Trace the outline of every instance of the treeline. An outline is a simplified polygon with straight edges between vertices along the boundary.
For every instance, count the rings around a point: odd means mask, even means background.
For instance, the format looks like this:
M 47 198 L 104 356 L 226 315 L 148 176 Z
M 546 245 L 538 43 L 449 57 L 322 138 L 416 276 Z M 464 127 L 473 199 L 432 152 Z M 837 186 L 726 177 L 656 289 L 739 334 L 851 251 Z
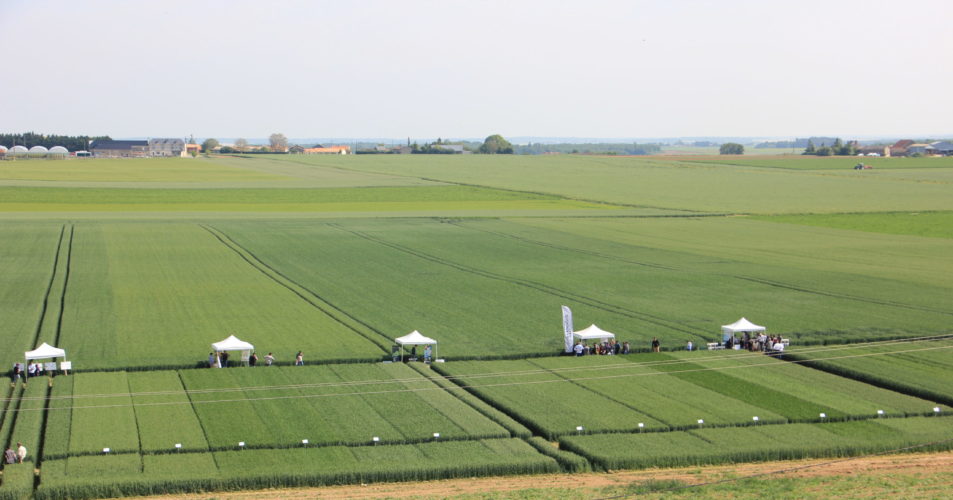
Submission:
M 833 144 L 829 146 L 823 143 L 819 146 L 815 146 L 813 140 L 808 140 L 805 150 L 802 154 L 805 155 L 828 156 L 854 156 L 857 152 L 857 143 L 853 141 L 845 143 L 839 138 L 835 138 Z
M 838 138 L 832 137 L 816 136 L 812 136 L 808 138 L 797 138 L 793 141 L 772 141 L 762 142 L 754 146 L 756 149 L 767 148 L 806 148 L 809 143 L 813 143 L 816 145 L 831 145 Z
M 31 149 L 34 146 L 41 146 L 49 148 L 56 146 L 60 146 L 64 147 L 70 151 L 76 151 L 87 150 L 89 145 L 89 141 L 98 140 L 111 140 L 110 136 L 75 136 L 53 135 L 40 134 L 32 132 L 18 134 L 0 134 L 0 144 L 9 148 L 15 145 L 21 145 Z
M 539 154 L 552 153 L 577 154 L 633 155 L 647 155 L 661 152 L 661 146 L 656 144 L 622 143 L 566 143 L 552 144 L 530 143 L 531 144 L 514 146 L 514 153 L 519 154 Z

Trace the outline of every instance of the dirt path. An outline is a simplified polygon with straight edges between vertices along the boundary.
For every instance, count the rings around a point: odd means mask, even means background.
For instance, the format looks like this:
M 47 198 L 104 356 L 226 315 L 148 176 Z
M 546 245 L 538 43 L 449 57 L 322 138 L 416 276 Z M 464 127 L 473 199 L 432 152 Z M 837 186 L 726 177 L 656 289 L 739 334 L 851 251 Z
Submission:
M 767 473 L 797 478 L 903 475 L 928 476 L 932 473 L 950 473 L 953 469 L 953 453 L 942 453 L 894 455 L 868 458 L 807 460 L 671 469 L 657 469 L 600 473 L 539 475 L 444 480 L 413 483 L 385 483 L 314 488 L 267 490 L 178 495 L 173 498 L 195 500 L 202 499 L 231 500 L 269 498 L 296 499 L 316 499 L 419 498 L 423 496 L 431 498 L 448 498 L 492 493 L 498 495 L 530 489 L 541 488 L 596 490 L 609 487 L 619 487 L 650 480 L 676 480 L 691 485 L 723 480 L 727 478 L 742 478 Z M 157 500 L 169 500 L 172 496 L 146 497 Z

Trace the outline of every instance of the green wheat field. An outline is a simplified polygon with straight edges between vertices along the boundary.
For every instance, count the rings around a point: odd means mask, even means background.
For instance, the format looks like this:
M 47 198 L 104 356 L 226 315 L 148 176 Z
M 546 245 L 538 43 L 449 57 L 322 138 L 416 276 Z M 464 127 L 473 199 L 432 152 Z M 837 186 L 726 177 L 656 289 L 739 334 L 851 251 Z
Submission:
M 247 156 L 209 158 L 0 162 L 0 333 L 7 369 L 42 342 L 65 349 L 75 372 L 10 383 L 1 399 L 0 433 L 6 445 L 25 444 L 29 463 L 3 469 L 0 498 L 82 498 L 555 472 L 574 472 L 853 455 L 910 447 L 918 451 L 952 449 L 953 370 L 953 158 L 877 158 L 871 170 L 853 170 L 854 159 L 772 156 L 735 158 L 459 155 Z M 781 359 L 744 351 L 684 351 L 720 339 L 720 327 L 743 316 L 792 342 Z M 577 331 L 593 323 L 631 344 L 632 355 L 563 357 L 562 305 L 571 306 Z M 232 334 L 255 345 L 259 357 L 273 351 L 276 365 L 207 369 L 209 345 Z M 415 330 L 438 340 L 440 363 L 390 363 L 393 340 Z M 648 352 L 653 336 L 661 341 L 662 353 Z M 303 351 L 305 367 L 292 366 L 297 351 Z

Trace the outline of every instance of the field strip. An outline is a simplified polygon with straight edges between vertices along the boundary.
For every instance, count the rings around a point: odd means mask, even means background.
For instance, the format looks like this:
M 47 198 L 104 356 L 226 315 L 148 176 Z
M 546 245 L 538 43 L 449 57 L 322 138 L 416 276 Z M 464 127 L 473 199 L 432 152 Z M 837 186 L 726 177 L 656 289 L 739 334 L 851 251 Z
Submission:
M 699 336 L 705 333 L 683 324 L 645 313 L 636 312 L 617 305 L 607 303 L 594 298 L 582 296 L 540 283 L 502 275 L 450 261 L 395 243 L 384 240 L 359 231 L 346 229 L 336 224 L 329 225 L 364 239 L 425 260 L 486 278 L 497 280 L 532 289 L 567 300 L 573 300 L 608 312 L 630 317 L 683 333 Z
M 751 368 L 780 367 L 786 366 L 773 361 L 766 363 L 755 363 L 725 367 L 697 368 L 685 370 L 628 374 L 620 374 L 588 377 L 562 378 L 538 381 L 507 382 L 492 384 L 471 385 L 461 384 L 454 387 L 442 387 L 436 386 L 421 388 L 410 388 L 391 390 L 362 391 L 342 393 L 296 395 L 247 398 L 241 400 L 229 399 L 146 403 L 69 406 L 57 407 L 50 410 L 71 409 L 122 408 L 137 406 L 167 406 L 174 405 L 224 403 L 240 401 L 257 401 L 324 398 L 381 394 L 407 393 L 442 390 L 454 390 L 533 385 L 585 381 L 615 379 L 629 377 L 656 376 L 665 376 L 673 374 L 722 371 L 727 370 L 741 370 Z M 930 351 L 946 349 L 953 349 L 953 345 L 948 346 L 932 347 L 895 352 L 873 353 L 823 358 L 827 360 L 880 356 L 907 352 Z M 149 393 L 118 393 L 105 396 L 129 398 L 134 395 L 138 396 L 147 395 Z M 43 410 L 43 408 L 25 408 L 17 410 L 7 410 L 23 412 Z M 250 387 L 238 387 L 235 391 L 248 391 Z M 88 398 L 96 396 L 83 394 L 74 398 Z M 446 378 L 466 378 L 465 374 L 460 376 L 446 376 Z M 804 360 L 794 360 L 790 363 L 802 364 Z M 289 389 L 300 389 L 298 385 L 291 385 Z M 50 398 L 30 398 L 22 400 L 52 399 Z M 932 411 L 925 411 L 923 415 L 933 415 Z M 380 385 L 383 381 L 375 381 L 374 385 Z M 552 369 L 545 372 L 555 374 Z M 698 363 L 692 359 L 691 364 Z M 406 379 L 398 383 L 406 383 Z M 870 418 L 878 418 L 875 414 Z M 274 390 L 275 385 L 269 389 Z M 834 420 L 830 418 L 824 421 Z
M 286 288 L 315 308 L 357 334 L 380 347 L 384 353 L 389 353 L 390 340 L 386 335 L 369 324 L 364 322 L 324 299 L 320 295 L 301 285 L 270 266 L 233 240 L 226 233 L 207 225 L 199 225 L 210 233 L 224 245 L 232 250 L 255 269 L 280 285 Z M 376 335 L 371 335 L 354 324 L 356 323 Z
M 639 266 L 674 271 L 680 271 L 681 269 L 658 264 L 635 261 L 608 254 L 560 245 L 523 237 L 518 235 L 485 229 L 475 228 L 467 225 L 461 224 L 457 221 L 450 221 L 449 223 L 459 228 L 483 233 L 511 239 L 521 242 L 547 248 L 576 253 L 584 255 L 598 257 L 606 260 Z M 705 215 L 709 217 L 712 215 Z
M 913 310 L 949 315 L 953 315 L 953 311 L 949 311 L 945 310 L 913 305 L 890 301 L 879 300 L 851 295 L 810 289 L 779 282 L 753 277 L 737 275 L 725 275 L 738 279 L 775 287 L 811 294 L 861 302 Z
M 178 394 L 204 394 L 291 389 L 333 388 L 388 384 L 392 383 L 425 382 L 418 377 L 299 384 L 269 385 L 215 389 L 190 389 L 171 391 L 141 391 L 130 393 L 111 393 L 40 397 L 23 397 L 22 400 L 66 400 L 80 397 L 86 399 L 98 398 L 156 396 Z M 627 369 L 663 367 L 684 364 L 694 365 L 722 361 L 730 361 L 743 357 L 764 357 L 763 353 L 717 355 L 701 359 L 672 359 L 650 362 L 638 362 L 600 366 L 587 366 L 564 368 L 541 368 L 531 370 L 499 371 L 461 375 L 441 375 L 438 380 L 452 381 L 462 379 L 475 379 L 494 378 L 552 373 L 557 374 L 578 371 L 594 372 Z M 941 336 L 912 339 L 903 339 L 833 346 L 817 346 L 785 354 L 796 358 L 788 361 L 793 364 L 801 364 L 819 361 L 886 356 L 949 349 L 953 349 L 953 345 L 936 346 L 899 350 L 804 359 L 795 359 L 805 353 L 863 349 L 876 346 L 930 342 L 953 339 L 953 334 Z M 716 371 L 724 368 L 710 368 L 654 373 L 632 374 L 638 376 L 707 371 Z M 772 362 L 743 365 L 729 368 L 785 366 Z M 540 366 L 529 359 L 524 359 L 536 366 Z M 504 385 L 520 385 L 518 382 Z

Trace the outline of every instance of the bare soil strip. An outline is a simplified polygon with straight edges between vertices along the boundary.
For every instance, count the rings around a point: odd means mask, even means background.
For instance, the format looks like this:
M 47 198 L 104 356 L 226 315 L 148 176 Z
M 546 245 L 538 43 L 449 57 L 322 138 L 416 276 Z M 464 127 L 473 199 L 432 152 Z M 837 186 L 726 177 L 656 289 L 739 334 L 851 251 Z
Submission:
M 787 478 L 804 478 L 850 476 L 914 475 L 922 477 L 935 473 L 949 473 L 953 468 L 953 452 L 892 455 L 836 461 L 829 459 L 818 459 L 670 469 L 655 469 L 632 471 L 614 471 L 606 473 L 560 474 L 459 479 L 406 483 L 385 483 L 312 488 L 261 490 L 150 497 L 143 497 L 156 500 L 181 499 L 195 500 L 214 498 L 219 500 L 259 499 L 266 498 L 299 499 L 358 499 L 381 498 L 452 498 L 456 496 L 488 494 L 504 495 L 509 492 L 538 488 L 580 489 L 593 490 L 610 487 L 617 487 L 645 481 L 676 480 L 691 485 L 723 480 L 727 478 L 739 478 L 813 465 L 817 466 L 777 474 Z

